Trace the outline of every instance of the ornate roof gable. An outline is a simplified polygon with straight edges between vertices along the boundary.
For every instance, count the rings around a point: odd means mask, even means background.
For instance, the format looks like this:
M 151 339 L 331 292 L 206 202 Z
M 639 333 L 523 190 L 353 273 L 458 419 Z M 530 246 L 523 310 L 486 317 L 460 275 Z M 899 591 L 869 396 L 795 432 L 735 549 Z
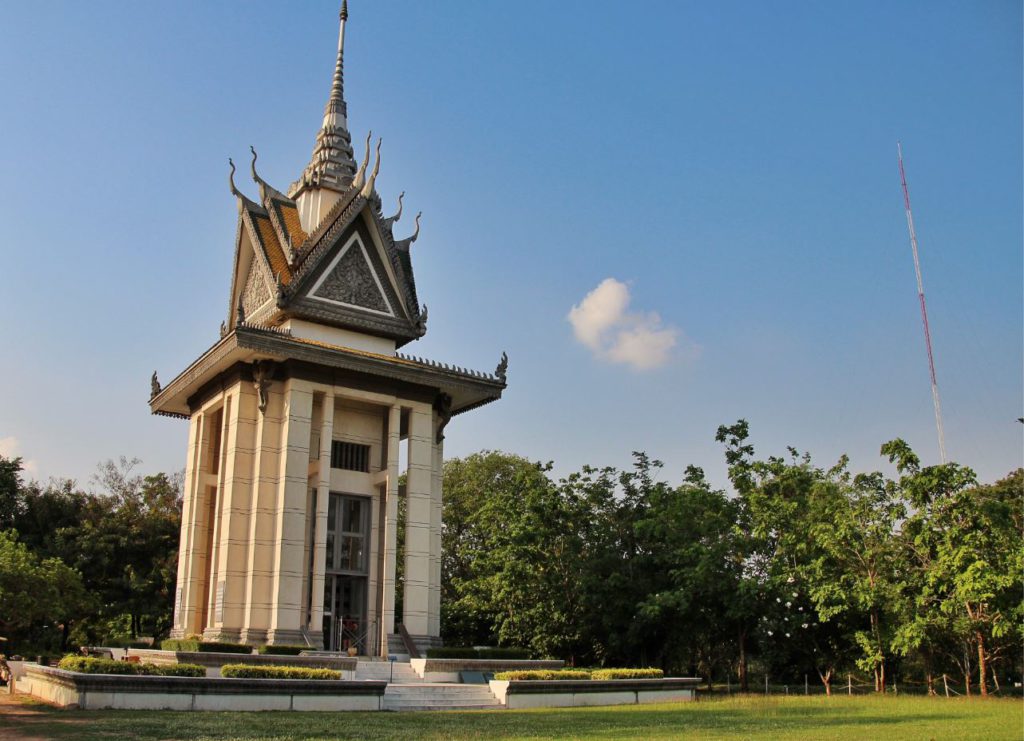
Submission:
M 292 282 L 279 293 L 278 306 L 289 314 L 393 338 L 402 343 L 421 337 L 425 330 L 425 317 L 417 304 L 407 247 L 405 260 L 401 254 L 401 243 L 396 244 L 390 229 L 391 222 L 379 214 L 380 199 L 375 193 L 365 196 L 351 188 L 321 226 L 298 251 Z

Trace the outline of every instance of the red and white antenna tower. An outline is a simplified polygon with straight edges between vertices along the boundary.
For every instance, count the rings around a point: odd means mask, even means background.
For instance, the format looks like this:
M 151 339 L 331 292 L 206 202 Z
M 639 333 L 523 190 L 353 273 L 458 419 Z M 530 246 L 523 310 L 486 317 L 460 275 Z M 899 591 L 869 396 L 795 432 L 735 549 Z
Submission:
M 922 318 L 930 373 L 931 387 L 941 461 L 944 465 L 947 461 L 940 400 L 937 382 L 927 313 L 918 252 L 918 247 L 912 214 L 908 188 L 904 169 L 901 145 L 898 141 L 898 161 L 908 226 L 916 276 L 918 294 Z

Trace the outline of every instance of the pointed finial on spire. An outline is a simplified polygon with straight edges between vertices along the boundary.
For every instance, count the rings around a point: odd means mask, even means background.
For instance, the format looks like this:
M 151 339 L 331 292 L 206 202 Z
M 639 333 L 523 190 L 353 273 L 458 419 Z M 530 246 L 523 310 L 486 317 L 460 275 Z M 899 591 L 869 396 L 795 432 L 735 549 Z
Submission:
M 347 113 L 344 100 L 344 79 L 343 68 L 345 24 L 348 18 L 347 0 L 343 0 L 339 16 L 339 35 L 337 61 L 333 79 L 331 93 L 325 113 L 338 111 L 343 115 Z M 336 104 L 340 108 L 333 108 Z
M 361 196 L 368 198 L 374 191 L 376 177 L 379 173 L 381 161 L 381 154 L 382 137 L 378 141 L 376 148 L 376 156 L 374 168 L 369 178 L 366 182 L 361 192 Z

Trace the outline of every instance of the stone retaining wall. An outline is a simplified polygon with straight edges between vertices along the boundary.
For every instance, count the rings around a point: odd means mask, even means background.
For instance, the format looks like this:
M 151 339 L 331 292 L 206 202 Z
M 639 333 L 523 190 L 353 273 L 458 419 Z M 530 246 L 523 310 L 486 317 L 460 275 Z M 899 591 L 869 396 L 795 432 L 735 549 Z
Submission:
M 251 711 L 261 710 L 329 711 L 382 709 L 386 681 L 322 680 L 274 680 L 83 674 L 30 664 L 16 687 L 20 691 L 61 707 L 87 709 L 146 709 Z
M 499 701 L 509 709 L 540 707 L 566 707 L 600 705 L 643 704 L 649 703 L 693 700 L 700 678 L 669 678 L 663 679 L 601 680 L 534 680 L 490 681 L 490 688 Z

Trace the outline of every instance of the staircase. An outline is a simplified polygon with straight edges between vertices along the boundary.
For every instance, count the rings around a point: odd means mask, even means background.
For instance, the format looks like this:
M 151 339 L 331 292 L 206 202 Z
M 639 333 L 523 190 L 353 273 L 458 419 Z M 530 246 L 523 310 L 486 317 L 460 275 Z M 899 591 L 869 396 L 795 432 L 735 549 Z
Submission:
M 393 662 L 377 660 L 358 660 L 355 677 L 359 680 L 373 680 L 389 682 L 384 695 L 383 709 L 393 711 L 426 710 L 499 709 L 503 707 L 491 692 L 488 685 L 425 682 L 411 667 L 408 662 Z
M 460 710 L 499 709 L 503 707 L 492 693 L 487 685 L 426 683 L 422 682 L 411 684 L 388 684 L 384 696 L 383 709 L 394 711 L 430 710 Z
M 356 680 L 369 680 L 384 681 L 407 685 L 424 682 L 419 675 L 412 669 L 410 663 L 398 661 L 394 662 L 377 660 L 358 660 L 355 676 Z

